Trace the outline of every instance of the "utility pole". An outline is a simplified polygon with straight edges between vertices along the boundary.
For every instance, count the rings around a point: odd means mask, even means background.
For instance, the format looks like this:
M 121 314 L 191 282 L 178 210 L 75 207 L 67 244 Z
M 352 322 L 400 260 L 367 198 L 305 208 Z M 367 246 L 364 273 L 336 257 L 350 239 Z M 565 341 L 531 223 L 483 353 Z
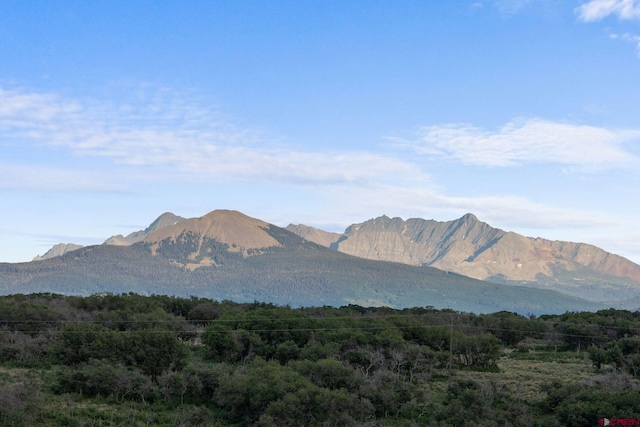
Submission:
M 448 365 L 449 371 L 449 376 L 451 376 L 452 368 L 453 353 L 452 351 L 453 331 L 453 314 L 451 315 L 450 324 L 450 331 L 449 352 L 449 361 Z

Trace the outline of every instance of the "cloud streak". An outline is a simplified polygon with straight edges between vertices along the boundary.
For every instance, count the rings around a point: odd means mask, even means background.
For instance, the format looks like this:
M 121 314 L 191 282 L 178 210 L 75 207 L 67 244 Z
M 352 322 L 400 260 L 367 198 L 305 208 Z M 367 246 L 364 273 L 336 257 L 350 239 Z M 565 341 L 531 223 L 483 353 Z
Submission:
M 594 22 L 602 20 L 610 16 L 615 16 L 622 20 L 636 20 L 640 21 L 640 3 L 636 0 L 592 0 L 583 4 L 575 9 L 579 19 L 584 22 Z
M 398 179 L 410 182 L 417 180 L 428 181 L 429 177 L 416 165 L 391 157 L 361 151 L 343 152 L 307 152 L 272 143 L 259 133 L 241 129 L 228 123 L 217 112 L 189 104 L 176 94 L 164 93 L 144 100 L 144 105 L 127 104 L 114 106 L 63 99 L 54 94 L 27 93 L 0 89 L 0 132 L 9 145 L 38 144 L 46 149 L 69 150 L 73 155 L 110 159 L 114 164 L 143 171 L 146 180 L 178 179 L 183 180 L 203 180 L 209 182 L 255 182 L 281 184 L 301 184 L 362 183 Z M 30 187 L 36 183 L 25 178 L 24 182 Z M 16 186 L 21 180 L 13 179 Z M 35 175 L 44 175 L 43 170 Z
M 520 12 L 530 4 L 537 0 L 493 0 L 492 4 L 494 5 L 503 16 L 511 16 L 516 14 Z
M 555 207 L 540 203 L 533 202 L 525 197 L 513 196 L 489 196 L 467 197 L 452 196 L 417 187 L 407 188 L 400 188 L 393 186 L 373 186 L 365 188 L 344 188 L 336 195 L 343 201 L 338 205 L 356 217 L 363 218 L 371 212 L 380 212 L 405 218 L 414 217 L 431 218 L 435 215 L 446 218 L 453 219 L 455 215 L 461 215 L 468 212 L 474 213 L 481 219 L 495 225 L 499 224 L 503 227 L 538 229 L 574 229 L 619 227 L 634 222 L 621 216 L 604 215 L 597 212 Z
M 626 167 L 637 164 L 638 159 L 624 148 L 625 143 L 640 140 L 640 130 L 611 130 L 597 127 L 554 122 L 537 119 L 524 121 L 512 121 L 496 131 L 492 131 L 465 124 L 454 124 L 423 127 L 419 130 L 417 138 L 413 140 L 393 139 L 397 145 L 412 149 L 421 154 L 453 159 L 468 165 L 477 165 L 495 167 L 515 166 L 528 163 L 546 162 L 583 167 L 587 169 L 604 169 Z
M 130 187 L 113 182 L 113 174 L 101 173 L 89 170 L 55 168 L 57 167 L 22 165 L 0 163 L 0 190 L 12 190 L 16 189 L 27 190 L 62 191 L 120 192 L 127 192 L 131 191 Z

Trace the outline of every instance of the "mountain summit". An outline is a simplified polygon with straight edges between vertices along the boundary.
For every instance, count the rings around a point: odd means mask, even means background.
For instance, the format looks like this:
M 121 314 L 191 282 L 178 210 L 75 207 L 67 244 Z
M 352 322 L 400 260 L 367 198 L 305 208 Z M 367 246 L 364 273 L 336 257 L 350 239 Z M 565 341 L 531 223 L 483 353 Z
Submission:
M 268 223 L 245 215 L 237 211 L 227 210 L 215 210 L 199 218 L 187 219 L 179 223 L 163 227 L 147 235 L 144 240 L 147 243 L 157 243 L 166 239 L 175 240 L 186 234 L 192 234 L 197 236 L 202 240 L 206 238 L 214 239 L 220 243 L 230 245 L 232 251 L 245 252 L 250 249 L 258 249 L 279 246 L 278 241 L 265 232 L 265 228 L 269 227 Z
M 268 223 L 245 215 L 237 211 L 225 210 L 216 210 L 202 217 L 183 220 L 175 224 L 161 228 L 149 234 L 142 241 L 149 246 L 153 255 L 160 252 L 170 256 L 177 262 L 190 269 L 211 265 L 215 262 L 210 255 L 216 250 L 212 245 L 216 247 L 223 245 L 228 252 L 239 253 L 243 256 L 248 256 L 270 248 L 281 246 L 279 242 L 266 231 L 271 227 Z

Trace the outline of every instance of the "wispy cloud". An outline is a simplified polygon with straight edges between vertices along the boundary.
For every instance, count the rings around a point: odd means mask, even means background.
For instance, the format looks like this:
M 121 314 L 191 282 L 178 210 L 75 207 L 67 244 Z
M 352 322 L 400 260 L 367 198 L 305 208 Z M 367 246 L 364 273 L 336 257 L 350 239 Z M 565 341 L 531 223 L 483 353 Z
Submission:
M 321 184 L 371 182 L 399 179 L 407 181 L 428 180 L 428 176 L 415 165 L 392 157 L 362 151 L 326 152 L 300 151 L 251 130 L 242 129 L 230 123 L 215 109 L 211 110 L 188 102 L 178 94 L 162 91 L 155 94 L 142 96 L 140 101 L 114 105 L 104 102 L 68 100 L 54 94 L 4 90 L 0 89 L 0 132 L 6 145 L 36 144 L 45 149 L 66 150 L 72 155 L 109 159 L 112 164 L 127 168 L 132 176 L 138 169 L 145 180 L 181 179 L 186 180 L 205 180 L 209 182 L 254 182 L 284 184 Z M 14 185 L 24 184 L 29 187 L 37 184 L 37 180 L 27 177 L 27 171 L 15 171 Z M 69 177 L 69 182 L 78 182 L 71 173 L 58 175 L 59 181 Z M 36 168 L 29 176 L 47 175 L 45 170 Z
M 20 165 L 0 163 L 0 190 L 11 190 L 15 189 L 28 190 L 63 191 L 121 192 L 127 192 L 131 189 L 124 185 L 114 182 L 113 175 L 89 170 L 75 169 L 45 166 Z
M 540 0 L 493 0 L 492 3 L 498 10 L 502 15 L 509 16 L 517 14 L 521 11 L 526 7 L 532 3 Z
M 616 39 L 625 41 L 634 44 L 636 48 L 636 52 L 639 58 L 640 56 L 640 36 L 631 34 L 629 33 L 617 34 L 613 34 L 613 33 L 608 36 L 612 39 Z
M 640 20 L 640 2 L 636 0 L 590 0 L 575 9 L 579 19 L 585 22 L 593 22 L 602 20 L 610 16 L 615 16 L 622 20 Z
M 361 222 L 373 216 L 385 214 L 393 217 L 450 220 L 457 218 L 468 212 L 474 213 L 480 220 L 507 231 L 514 231 L 530 237 L 541 237 L 593 243 L 600 241 L 595 237 L 624 234 L 637 220 L 622 215 L 610 214 L 581 208 L 561 207 L 533 201 L 524 196 L 474 196 L 464 197 L 445 194 L 439 191 L 418 186 L 402 187 L 391 185 L 380 185 L 357 188 L 350 186 L 342 186 L 332 189 L 331 197 L 332 203 L 319 206 L 311 212 L 307 212 L 303 219 L 299 216 L 281 212 L 273 217 L 273 221 L 284 226 L 289 223 L 303 221 L 305 224 L 324 228 L 328 217 L 343 227 L 333 226 L 331 231 L 343 231 L 346 225 Z M 631 257 L 638 256 L 637 247 L 631 246 L 625 254 Z M 615 244 L 607 246 L 611 250 L 615 250 Z
M 555 122 L 538 119 L 531 119 L 524 121 L 512 121 L 496 131 L 488 130 L 465 124 L 455 124 L 424 127 L 419 131 L 416 139 L 411 140 L 393 139 L 398 145 L 412 148 L 420 154 L 451 158 L 470 165 L 499 166 L 512 166 L 527 163 L 546 162 L 577 166 L 589 169 L 602 169 L 624 167 L 634 164 L 639 160 L 624 148 L 624 143 L 640 140 L 640 130 L 613 130 L 590 126 Z

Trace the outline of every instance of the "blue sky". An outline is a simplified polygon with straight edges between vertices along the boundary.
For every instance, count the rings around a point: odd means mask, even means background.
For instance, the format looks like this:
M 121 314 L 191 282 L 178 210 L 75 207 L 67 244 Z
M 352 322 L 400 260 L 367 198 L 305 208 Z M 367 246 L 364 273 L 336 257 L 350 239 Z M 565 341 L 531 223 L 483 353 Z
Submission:
M 0 5 L 0 262 L 28 261 L 57 243 L 99 244 L 111 235 L 143 229 L 164 211 L 195 218 L 215 209 L 235 209 L 278 225 L 302 223 L 333 231 L 380 215 L 452 220 L 470 211 L 493 226 L 530 236 L 592 243 L 640 263 L 640 0 L 274 1 L 5 1 Z

